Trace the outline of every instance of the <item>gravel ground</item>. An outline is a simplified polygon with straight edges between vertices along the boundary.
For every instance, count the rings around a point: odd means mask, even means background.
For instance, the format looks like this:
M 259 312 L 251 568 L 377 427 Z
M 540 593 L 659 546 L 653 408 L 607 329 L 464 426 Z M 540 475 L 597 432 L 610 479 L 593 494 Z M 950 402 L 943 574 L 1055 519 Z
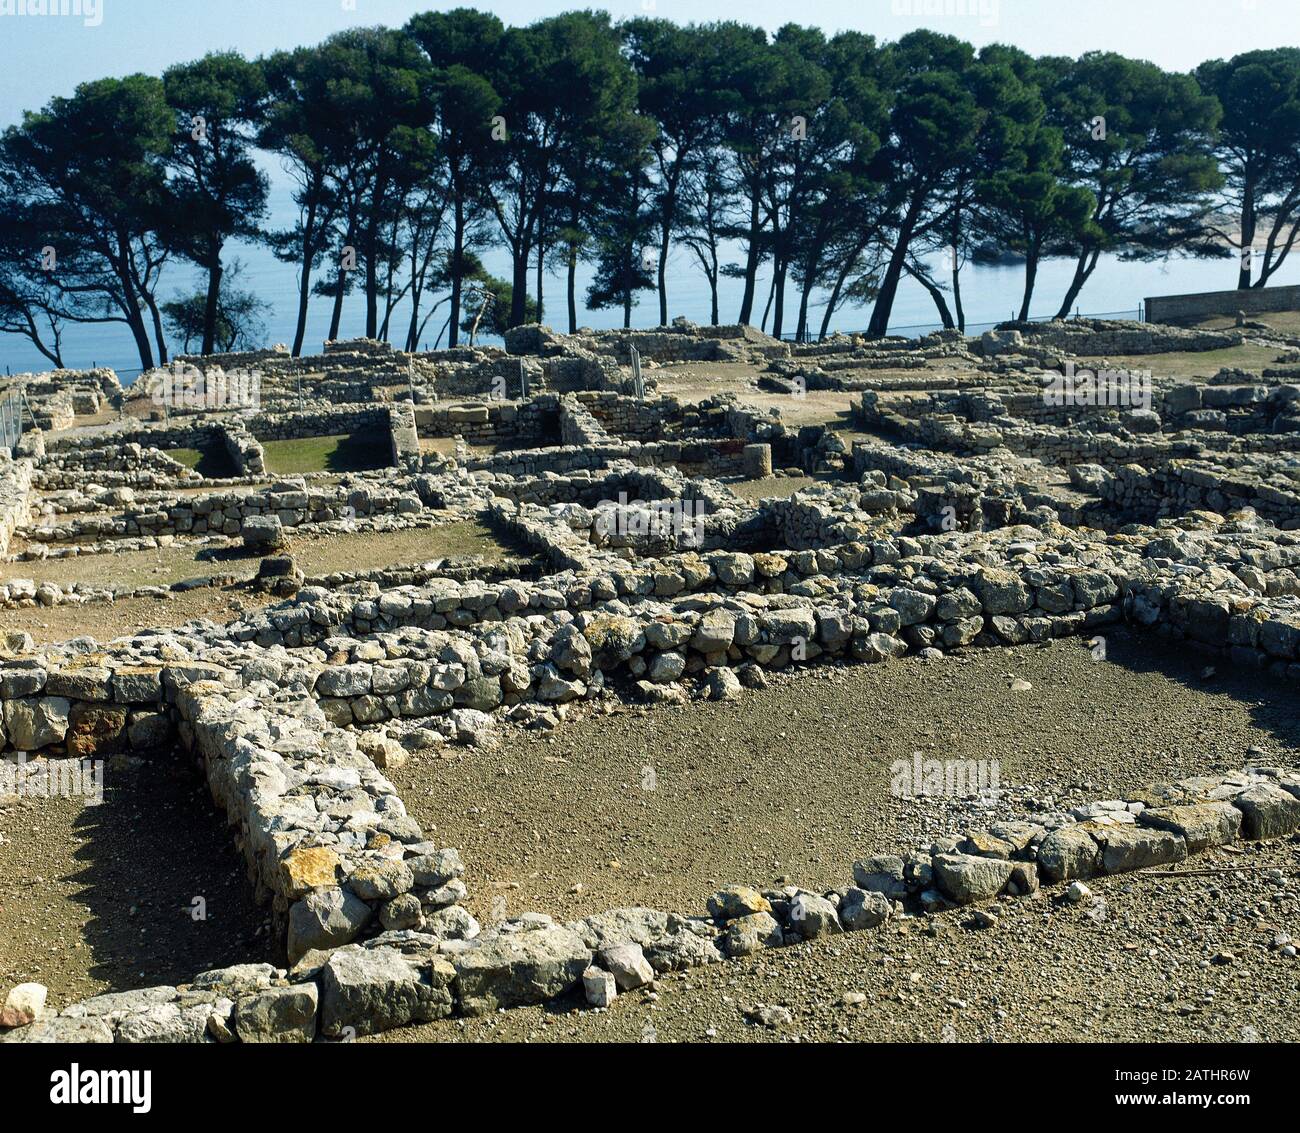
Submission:
M 169 595 L 165 598 L 146 597 L 128 598 L 111 603 L 103 602 L 50 607 L 34 606 L 0 611 L 4 632 L 26 631 L 39 644 L 62 642 L 81 635 L 89 635 L 101 643 L 144 630 L 176 627 L 203 617 L 222 625 L 235 620 L 245 611 L 267 604 L 271 599 L 246 588 L 232 587 L 207 587 Z
M 1108 640 L 1108 661 L 1096 661 L 1081 641 L 972 652 L 965 658 L 826 668 L 775 678 L 766 691 L 745 691 L 737 701 L 625 709 L 564 724 L 551 735 L 509 729 L 498 747 L 420 753 L 392 776 L 409 808 L 441 844 L 460 847 L 467 865 L 471 909 L 483 920 L 535 909 L 566 919 L 629 903 L 693 913 L 721 883 L 796 884 L 819 889 L 849 884 L 853 860 L 872 850 L 927 846 L 938 834 L 1002 817 L 1110 797 L 1125 789 L 1215 770 L 1234 770 L 1256 758 L 1296 764 L 1300 735 L 1293 690 L 1260 675 L 1223 671 L 1205 678 L 1203 658 L 1137 643 L 1116 632 Z M 997 761 L 1002 798 L 990 807 L 963 800 L 896 798 L 891 792 L 891 764 L 918 751 L 926 758 Z M 1013 691 L 1017 678 L 1033 687 Z
M 1296 764 L 1300 740 L 1293 690 L 1258 675 L 1212 671 L 1195 655 L 1133 642 L 1117 630 L 1102 662 L 1077 640 L 952 657 L 786 674 L 732 702 L 620 709 L 567 722 L 550 735 L 506 729 L 497 747 L 421 753 L 392 775 L 410 808 L 440 842 L 465 852 L 472 910 L 485 921 L 535 908 L 563 920 L 627 903 L 698 913 L 709 893 L 725 882 L 796 883 L 815 890 L 849 883 L 851 861 L 871 849 L 921 847 L 939 833 L 1109 796 L 1131 787 L 1257 760 Z M 1300 996 L 1300 966 L 1271 946 L 1278 932 L 1300 937 L 1299 840 L 1195 859 L 1195 868 L 1250 865 L 1253 871 L 1169 879 L 1134 875 L 1090 882 L 1097 900 L 1066 905 L 1058 891 L 1000 905 L 998 924 L 977 932 L 966 911 L 894 922 L 882 932 L 858 933 L 662 979 L 655 992 L 626 994 L 608 1013 L 579 1010 L 576 1001 L 393 1033 L 388 1041 L 483 1039 L 629 1041 L 834 1039 L 943 1041 L 1054 1039 L 1279 1039 L 1292 1037 Z M 262 958 L 265 928 L 223 821 L 192 776 L 109 769 L 107 803 L 95 809 L 73 800 L 26 801 L 0 810 L 0 985 L 35 979 L 48 984 L 54 1005 L 100 991 L 183 980 L 206 967 Z M 984 799 L 899 799 L 890 792 L 891 763 L 922 757 L 998 760 L 1000 792 Z M 773 1028 L 751 1021 L 757 1005 L 786 1007 L 792 1021 Z M 208 898 L 206 923 L 188 915 L 195 895 Z
M 1255 871 L 1170 879 L 1134 874 L 1089 882 L 1093 898 L 1074 906 L 1054 892 L 1001 903 L 998 923 L 983 931 L 970 926 L 968 911 L 889 922 L 885 927 L 767 952 L 748 961 L 725 962 L 662 978 L 653 989 L 624 994 L 607 1011 L 586 1010 L 575 1000 L 385 1033 L 376 1041 L 717 1042 L 834 1041 L 909 1042 L 1288 1042 L 1296 1040 L 1295 1018 L 1300 1009 L 1300 960 L 1286 958 L 1271 942 L 1279 931 L 1300 937 L 1300 844 L 1294 841 L 1251 848 L 1241 855 L 1198 855 L 1193 868 L 1250 865 Z M 768 1027 L 753 1018 L 758 1007 L 785 1007 L 791 1021 Z M 1281 870 L 1281 885 L 1268 871 Z
M 31 980 L 47 985 L 52 1009 L 100 992 L 187 981 L 203 969 L 268 958 L 266 912 L 255 907 L 245 870 L 226 825 L 195 772 L 150 764 L 128 767 L 115 760 L 104 769 L 104 802 L 88 806 L 82 798 L 25 799 L 0 808 L 0 989 Z M 195 896 L 206 901 L 206 920 L 193 917 Z
M 754 503 L 767 498 L 788 498 L 801 490 L 829 480 L 829 476 L 820 480 L 813 476 L 776 476 L 757 479 L 741 479 L 724 481 L 727 488 L 740 499 Z

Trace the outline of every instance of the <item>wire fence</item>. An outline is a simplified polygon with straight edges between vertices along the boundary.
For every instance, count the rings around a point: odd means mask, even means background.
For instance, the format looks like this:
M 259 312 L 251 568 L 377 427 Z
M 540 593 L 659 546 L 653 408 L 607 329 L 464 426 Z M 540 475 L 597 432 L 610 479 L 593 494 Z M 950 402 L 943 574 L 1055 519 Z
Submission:
M 1007 322 L 1051 322 L 1056 316 L 1033 316 L 1021 321 L 1013 311 L 1008 319 L 989 322 L 965 323 L 961 333 L 969 335 L 991 330 Z M 946 328 L 941 321 L 889 327 L 888 334 L 917 338 Z M 1143 309 L 1140 305 L 1136 308 L 1119 311 L 1082 313 L 1077 310 L 1067 318 L 1073 319 L 1096 318 L 1133 318 L 1137 321 L 1143 321 Z M 797 332 L 783 333 L 780 340 L 798 343 L 809 343 L 823 340 L 818 332 L 806 331 L 801 334 Z
M 22 395 L 20 391 L 15 390 L 0 395 L 0 449 L 13 451 L 18 445 L 22 430 Z
M 129 375 L 132 381 L 145 371 L 143 367 L 122 367 L 106 364 L 106 367 L 114 370 L 122 384 L 130 384 L 123 378 Z M 5 365 L 4 376 L 9 377 L 13 376 L 12 366 Z M 93 369 L 100 368 L 100 363 L 93 361 L 84 369 Z M 80 370 L 84 367 L 70 366 L 63 367 L 70 370 Z M 49 372 L 54 367 L 47 367 L 45 371 L 33 370 L 34 373 Z M 25 372 L 20 370 L 19 374 Z
M 977 334 L 994 328 L 1006 322 L 1051 322 L 1056 316 L 1031 316 L 1025 320 L 1020 320 L 1013 311 L 1006 320 L 974 323 L 966 323 L 962 329 L 965 334 Z M 889 327 L 888 334 L 916 338 L 945 329 L 941 321 Z M 1073 319 L 1094 318 L 1134 318 L 1138 321 L 1144 321 L 1143 307 L 1140 303 L 1138 307 L 1120 311 L 1082 313 L 1077 310 L 1067 318 Z M 797 332 L 785 332 L 779 337 L 783 341 L 798 343 L 810 343 L 823 340 L 819 332 L 806 331 L 801 334 Z M 128 386 L 145 371 L 142 367 L 113 367 L 123 387 Z M 92 361 L 90 369 L 96 368 L 100 363 Z M 6 375 L 10 371 L 6 365 Z

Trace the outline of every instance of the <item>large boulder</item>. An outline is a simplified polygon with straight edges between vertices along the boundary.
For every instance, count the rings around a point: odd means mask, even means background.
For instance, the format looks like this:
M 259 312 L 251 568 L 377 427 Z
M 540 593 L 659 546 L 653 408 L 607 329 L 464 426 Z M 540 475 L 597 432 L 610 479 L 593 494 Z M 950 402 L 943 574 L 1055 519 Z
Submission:
M 284 547 L 287 541 L 280 518 L 274 515 L 255 515 L 244 518 L 240 531 L 240 535 L 244 545 L 250 551 L 257 554 L 265 554 L 277 551 Z
M 1187 842 L 1178 834 L 1170 831 L 1132 825 L 1125 825 L 1109 829 L 1098 838 L 1103 842 L 1102 867 L 1106 873 L 1127 872 L 1155 865 L 1170 864 L 1185 859 L 1188 853 Z
M 246 1043 L 308 1043 L 314 1040 L 316 1030 L 318 999 L 318 990 L 313 982 L 283 987 L 271 987 L 238 1001 L 233 1015 L 234 1029 L 240 1040 Z
M 69 728 L 70 701 L 62 697 L 41 697 L 10 700 L 4 703 L 4 724 L 11 744 L 16 750 L 33 751 L 63 741 Z
M 835 906 L 826 898 L 814 893 L 800 892 L 790 902 L 788 920 L 789 930 L 799 937 L 806 940 L 841 932 L 842 928 Z
M 972 581 L 972 588 L 980 599 L 985 612 L 989 614 L 1017 614 L 1029 610 L 1033 602 L 1033 594 L 1018 575 L 1009 571 L 995 568 L 982 568 Z
M 353 940 L 370 919 L 372 914 L 371 907 L 352 893 L 336 886 L 314 890 L 290 908 L 287 941 L 288 958 L 291 965 L 312 949 L 327 949 L 346 944 Z
M 1300 799 L 1279 787 L 1269 784 L 1259 784 L 1235 796 L 1232 800 L 1233 804 L 1243 814 L 1242 836 L 1249 839 L 1265 839 L 1285 836 L 1295 831 L 1300 825 Z
M 695 630 L 690 643 L 692 648 L 702 653 L 708 654 L 724 652 L 732 645 L 734 639 L 736 624 L 734 615 L 723 609 L 713 609 L 703 615 Z
M 19 984 L 10 990 L 0 1011 L 0 1028 L 11 1028 L 29 1025 L 41 1019 L 44 1013 L 48 989 L 42 984 L 30 982 Z
M 771 913 L 771 904 L 759 891 L 749 886 L 731 885 L 720 889 L 707 900 L 707 907 L 710 915 L 719 920 L 729 920 L 755 913 Z
M 841 899 L 838 911 L 840 920 L 847 930 L 860 930 L 874 928 L 885 922 L 892 913 L 892 904 L 881 892 L 873 892 L 854 887 L 848 890 Z
M 770 913 L 756 912 L 730 920 L 719 941 L 722 951 L 731 958 L 749 956 L 767 947 L 780 947 L 785 941 L 780 925 Z
M 413 1023 L 429 1021 L 451 1015 L 453 1001 L 451 986 L 456 974 L 450 963 L 438 957 L 422 961 L 395 948 L 352 945 L 332 951 L 319 976 L 321 1033 L 330 1038 L 351 1037 L 374 1033 Z
M 1190 853 L 1196 853 L 1215 846 L 1231 843 L 1239 836 L 1243 819 L 1242 812 L 1228 802 L 1214 801 L 1199 804 L 1144 809 L 1138 817 L 1138 823 L 1143 826 L 1172 832 L 1183 838 Z
M 566 993 L 579 982 L 592 959 L 592 952 L 577 934 L 556 924 L 520 931 L 504 931 L 494 936 L 480 938 L 476 945 L 457 954 L 454 960 L 462 1008 L 467 1015 L 487 1014 L 499 1008 L 543 1002 Z
M 942 893 L 961 905 L 989 899 L 1000 893 L 1010 879 L 1012 871 L 1011 862 L 1002 859 L 963 854 L 937 854 L 933 859 L 934 877 Z
M 641 945 L 631 942 L 624 942 L 602 948 L 598 954 L 601 966 L 613 974 L 619 991 L 628 991 L 654 982 L 656 972 L 646 959 Z
M 1050 882 L 1095 876 L 1101 869 L 1101 850 L 1097 842 L 1088 831 L 1078 826 L 1067 826 L 1049 833 L 1039 847 L 1037 860 L 1040 869 Z

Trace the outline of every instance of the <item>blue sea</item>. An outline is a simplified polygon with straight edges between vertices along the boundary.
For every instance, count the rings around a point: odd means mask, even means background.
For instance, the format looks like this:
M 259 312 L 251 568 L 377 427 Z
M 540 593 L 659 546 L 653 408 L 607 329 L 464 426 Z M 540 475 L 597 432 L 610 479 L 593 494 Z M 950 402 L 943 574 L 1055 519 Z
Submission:
M 1179 256 L 1148 263 L 1121 262 L 1117 257 L 1104 257 L 1076 302 L 1079 313 L 1136 318 L 1147 296 L 1226 289 L 1236 285 L 1236 259 L 1200 260 Z M 227 247 L 226 264 L 238 259 L 242 266 L 238 285 L 267 301 L 265 344 L 292 341 L 296 315 L 297 267 L 277 261 L 265 246 L 234 241 Z M 1013 264 L 963 268 L 962 288 L 968 333 L 1014 316 L 1023 286 L 1023 267 Z M 129 332 L 122 323 L 70 327 L 65 334 L 64 360 L 69 367 L 112 366 L 126 384 L 138 375 L 140 362 Z M 669 316 L 709 322 L 709 286 L 688 248 L 673 246 L 668 271 Z M 941 326 L 933 301 L 919 285 L 905 276 L 892 309 L 891 333 L 921 335 Z M 1051 317 L 1072 275 L 1072 261 L 1054 260 L 1040 265 L 1031 317 Z M 23 337 L 0 334 L 0 365 L 9 373 L 50 369 L 50 365 Z M 564 267 L 558 254 L 545 282 L 543 321 L 560 331 L 567 329 Z M 587 311 L 581 306 L 592 268 L 581 264 L 578 273 L 579 323 L 598 329 L 622 326 L 622 309 Z M 285 179 L 280 170 L 267 168 L 272 181 L 270 216 L 272 225 L 290 227 L 295 215 Z M 164 299 L 201 288 L 201 273 L 177 260 L 164 271 Z M 330 300 L 313 297 L 304 351 L 317 352 L 329 327 Z M 720 283 L 720 321 L 736 322 L 744 282 L 725 278 Z M 340 336 L 347 338 L 364 334 L 364 305 L 360 295 L 345 300 Z M 866 328 L 870 307 L 840 307 L 830 329 L 849 332 Z M 647 327 L 658 324 L 657 295 L 651 291 L 640 293 L 632 326 Z M 790 285 L 785 302 L 785 334 L 792 334 L 797 324 L 798 292 Z M 493 249 L 483 257 L 490 272 L 509 277 L 509 260 L 502 250 Z M 1270 282 L 1277 285 L 1300 283 L 1300 257 L 1294 257 Z M 409 315 L 409 305 L 400 305 L 391 324 L 400 347 Z M 431 348 L 445 317 L 446 305 L 430 322 L 423 348 Z M 754 323 L 761 319 L 771 277 L 760 278 Z M 819 326 L 823 311 L 815 305 L 809 316 L 814 330 Z M 728 259 L 740 263 L 743 255 L 739 247 L 730 249 Z

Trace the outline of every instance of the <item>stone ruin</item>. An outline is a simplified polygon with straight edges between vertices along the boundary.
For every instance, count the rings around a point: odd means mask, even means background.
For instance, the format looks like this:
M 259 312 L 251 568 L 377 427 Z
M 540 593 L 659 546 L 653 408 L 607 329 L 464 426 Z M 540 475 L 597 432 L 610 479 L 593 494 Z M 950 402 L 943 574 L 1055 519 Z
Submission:
M 329 343 L 322 355 L 295 359 L 280 351 L 183 361 L 199 373 L 258 371 L 258 405 L 158 408 L 159 370 L 122 391 L 111 374 L 49 375 L 26 383 L 43 425 L 0 459 L 0 609 L 168 597 L 174 589 L 39 585 L 21 576 L 23 562 L 173 545 L 244 547 L 263 558 L 257 580 L 276 600 L 225 625 L 202 620 L 101 642 L 83 637 L 44 647 L 13 633 L 0 654 L 0 751 L 51 759 L 140 754 L 197 764 L 274 919 L 274 953 L 263 962 L 198 973 L 189 984 L 99 995 L 6 1033 L 3 1041 L 304 1041 L 334 1039 L 581 993 L 596 1006 L 668 972 L 845 931 L 874 929 L 906 909 L 931 911 L 1169 862 L 1239 839 L 1277 838 L 1300 829 L 1300 771 L 1258 765 L 938 842 L 927 852 L 867 854 L 832 892 L 728 886 L 690 910 L 616 909 L 563 925 L 539 911 L 483 927 L 464 906 L 474 866 L 421 830 L 386 774 L 422 745 L 484 742 L 497 727 L 556 728 L 582 707 L 615 697 L 649 703 L 738 697 L 780 670 L 1094 635 L 1120 623 L 1227 663 L 1300 681 L 1300 342 L 1246 328 L 1211 332 L 1129 323 L 1008 324 L 978 339 L 944 331 L 917 341 L 844 337 L 793 346 L 746 329 L 678 324 L 657 331 L 557 334 L 536 325 L 511 331 L 503 346 L 406 355 L 374 342 Z M 472 518 L 529 550 L 488 567 L 451 560 L 365 565 L 313 579 L 283 553 L 288 535 L 429 529 Z M 1153 377 L 1149 408 L 1050 406 L 1043 382 L 1067 362 L 1241 346 L 1266 345 L 1277 360 L 1259 373 L 1224 371 L 1208 383 Z M 851 392 L 854 428 L 796 424 L 731 392 L 691 402 L 658 391 L 656 370 L 681 362 L 744 362 L 756 393 Z M 264 443 L 363 430 L 385 438 L 386 466 L 377 471 L 276 477 L 265 472 Z M 216 454 L 228 476 L 203 476 L 168 454 L 183 448 Z M 771 477 L 774 494 L 753 503 L 731 485 Z M 773 470 L 819 480 L 793 493 L 776 491 Z M 68 426 L 108 404 L 120 417 L 92 429 Z

